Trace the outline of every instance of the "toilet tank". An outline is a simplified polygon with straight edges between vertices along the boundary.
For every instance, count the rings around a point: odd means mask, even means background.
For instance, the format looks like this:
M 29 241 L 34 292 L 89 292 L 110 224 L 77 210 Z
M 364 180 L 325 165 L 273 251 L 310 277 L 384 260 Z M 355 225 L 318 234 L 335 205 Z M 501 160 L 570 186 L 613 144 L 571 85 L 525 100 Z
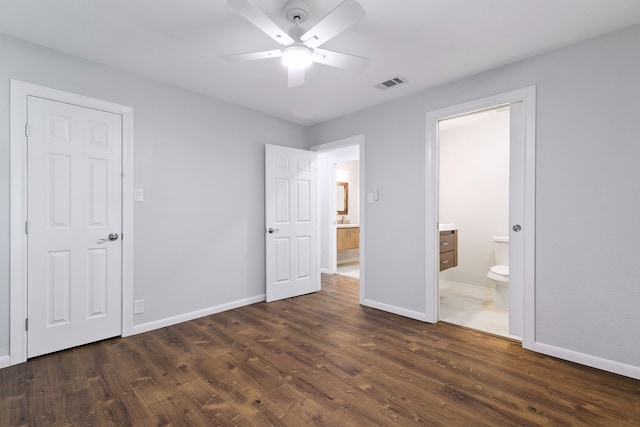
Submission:
M 509 240 L 508 236 L 493 236 L 494 245 L 495 261 L 496 265 L 502 265 L 509 266 Z

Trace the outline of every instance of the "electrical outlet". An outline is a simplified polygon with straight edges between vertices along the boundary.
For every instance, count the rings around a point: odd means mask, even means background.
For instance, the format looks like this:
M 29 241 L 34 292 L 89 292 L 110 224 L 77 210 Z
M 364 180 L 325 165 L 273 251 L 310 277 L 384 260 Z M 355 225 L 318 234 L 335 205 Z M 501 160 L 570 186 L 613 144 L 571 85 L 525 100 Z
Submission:
M 133 314 L 142 314 L 144 311 L 144 300 L 135 300 L 134 303 Z

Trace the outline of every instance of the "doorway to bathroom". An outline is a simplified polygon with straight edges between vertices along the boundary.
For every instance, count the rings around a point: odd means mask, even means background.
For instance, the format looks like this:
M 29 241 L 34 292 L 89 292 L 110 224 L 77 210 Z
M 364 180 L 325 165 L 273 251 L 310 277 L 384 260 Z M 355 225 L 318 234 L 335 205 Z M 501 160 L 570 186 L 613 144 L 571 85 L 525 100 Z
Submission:
M 441 120 L 438 125 L 439 159 L 439 217 L 440 251 L 439 288 L 440 320 L 498 335 L 513 338 L 520 338 L 509 334 L 509 315 L 508 298 L 504 297 L 508 290 L 508 257 L 499 256 L 509 252 L 504 247 L 508 248 L 509 220 L 510 110 L 509 104 Z
M 502 220 L 502 231 L 491 231 L 487 241 L 481 244 L 491 247 L 495 244 L 493 237 L 502 242 L 502 249 L 508 239 L 508 270 L 497 269 L 504 285 L 504 275 L 508 277 L 508 294 L 504 300 L 508 308 L 508 336 L 520 337 L 524 348 L 533 348 L 535 341 L 535 131 L 536 113 L 535 102 L 536 86 L 531 86 L 432 111 L 426 114 L 427 133 L 426 146 L 427 165 L 426 186 L 426 271 L 426 307 L 425 320 L 433 323 L 443 319 L 442 301 L 440 297 L 440 266 L 443 259 L 454 265 L 450 270 L 459 269 L 477 257 L 486 262 L 487 270 L 476 274 L 489 276 L 497 262 L 493 250 L 477 255 L 469 252 L 467 239 L 474 234 L 473 228 L 469 229 L 463 216 L 446 218 L 441 216 L 440 210 L 441 196 L 440 179 L 440 124 L 444 127 L 447 120 L 467 117 L 471 122 L 473 113 L 484 112 L 496 115 L 509 110 L 508 133 L 509 137 L 508 168 L 508 220 Z M 487 304 L 493 304 L 493 283 L 487 276 L 487 283 L 461 283 L 474 285 L 481 293 Z M 457 155 L 472 158 L 485 154 L 478 150 L 479 146 L 471 145 Z M 472 195 L 485 205 L 489 203 L 490 194 L 496 190 L 483 189 Z M 463 157 L 451 174 L 459 175 L 472 173 L 474 166 L 461 164 Z M 457 251 L 441 250 L 441 233 Z M 476 207 L 467 207 L 466 216 L 481 216 Z M 461 311 L 459 316 L 467 321 L 474 317 L 474 313 Z M 444 281 L 454 280 L 442 273 Z M 453 323 L 462 324 L 462 320 L 449 320 Z M 491 299 L 487 302 L 487 292 Z

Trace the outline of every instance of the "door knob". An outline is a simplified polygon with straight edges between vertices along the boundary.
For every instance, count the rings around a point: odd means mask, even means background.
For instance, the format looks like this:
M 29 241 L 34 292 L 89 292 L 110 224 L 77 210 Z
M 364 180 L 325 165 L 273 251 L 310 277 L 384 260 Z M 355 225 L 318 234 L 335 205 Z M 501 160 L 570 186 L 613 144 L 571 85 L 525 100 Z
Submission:
M 98 243 L 104 243 L 110 241 L 114 241 L 118 240 L 119 236 L 117 233 L 111 233 L 105 238 L 100 239 L 99 238 Z
M 269 228 L 268 231 L 269 234 L 272 234 L 276 233 L 280 231 L 279 229 Z
M 518 224 L 517 224 L 512 227 L 515 232 L 517 232 L 521 231 L 522 227 Z

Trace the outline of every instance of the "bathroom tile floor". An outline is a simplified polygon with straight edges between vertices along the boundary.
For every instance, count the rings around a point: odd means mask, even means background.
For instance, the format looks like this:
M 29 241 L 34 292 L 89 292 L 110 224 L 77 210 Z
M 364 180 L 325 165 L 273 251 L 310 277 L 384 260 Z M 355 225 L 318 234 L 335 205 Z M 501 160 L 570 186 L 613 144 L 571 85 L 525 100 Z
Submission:
M 508 333 L 508 312 L 495 309 L 493 305 L 494 290 L 456 284 L 445 282 L 440 282 L 440 304 L 439 319 L 446 322 L 510 338 L 521 339 Z
M 440 310 L 439 319 L 446 322 L 514 339 L 521 339 L 508 333 L 508 313 L 494 308 L 493 304 L 494 290 L 456 284 L 445 282 L 440 282 Z M 360 266 L 358 262 L 338 265 L 337 274 L 360 278 Z
M 356 263 L 351 263 L 341 264 L 337 266 L 337 274 L 344 275 L 356 278 L 360 278 L 360 267 L 359 262 L 354 262 Z

